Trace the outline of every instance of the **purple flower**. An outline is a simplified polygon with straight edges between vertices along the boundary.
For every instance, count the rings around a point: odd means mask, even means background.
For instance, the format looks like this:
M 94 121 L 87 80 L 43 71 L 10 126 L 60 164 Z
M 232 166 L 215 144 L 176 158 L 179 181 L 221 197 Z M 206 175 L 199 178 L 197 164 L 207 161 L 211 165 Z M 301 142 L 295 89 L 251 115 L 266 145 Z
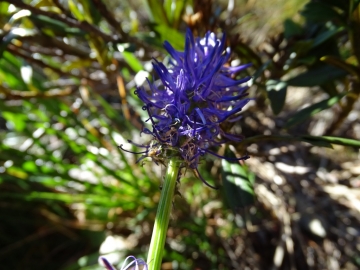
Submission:
M 220 124 L 225 121 L 235 121 L 240 118 L 238 114 L 249 101 L 247 92 L 248 87 L 244 84 L 252 78 L 248 77 L 238 80 L 233 78 L 236 73 L 245 69 L 252 64 L 248 64 L 236 67 L 229 67 L 225 66 L 230 56 L 230 49 L 225 47 L 225 35 L 221 40 L 217 39 L 214 33 L 208 32 L 204 38 L 194 38 L 189 28 L 186 33 L 185 52 L 178 52 L 167 42 L 163 43 L 165 48 L 171 56 L 170 67 L 166 67 L 163 63 L 154 60 L 153 67 L 160 80 L 152 83 L 148 80 L 149 89 L 147 90 L 143 87 L 139 87 L 135 92 L 144 103 L 143 109 L 148 112 L 152 130 L 144 128 L 143 132 L 154 136 L 151 145 L 136 145 L 144 148 L 143 157 L 150 156 L 157 161 L 161 161 L 171 155 L 177 155 L 184 161 L 184 165 L 194 170 L 199 177 L 208 185 L 200 175 L 197 168 L 201 157 L 208 153 L 225 159 L 209 149 L 216 147 L 227 141 L 240 141 L 242 137 L 227 133 L 222 129 Z M 229 159 L 238 160 L 249 158 L 245 156 L 240 158 Z
M 141 259 L 137 259 L 136 257 L 132 256 L 128 256 L 123 263 L 121 269 L 119 270 L 146 270 L 148 269 L 147 265 L 145 261 Z M 101 258 L 101 259 L 105 266 L 107 270 L 116 270 L 107 260 L 106 258 L 102 257 Z M 127 264 L 126 264 L 129 258 L 131 261 Z

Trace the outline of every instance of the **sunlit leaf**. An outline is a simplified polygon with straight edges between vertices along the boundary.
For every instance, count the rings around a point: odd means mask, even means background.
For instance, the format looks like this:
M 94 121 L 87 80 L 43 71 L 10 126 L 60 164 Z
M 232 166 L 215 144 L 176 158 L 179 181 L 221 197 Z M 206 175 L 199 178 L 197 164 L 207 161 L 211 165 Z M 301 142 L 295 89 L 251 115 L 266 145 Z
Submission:
M 162 1 L 152 0 L 146 0 L 145 2 L 148 9 L 148 11 L 151 17 L 152 21 L 157 23 L 160 25 L 168 25 L 168 20 Z
M 84 20 L 84 16 L 83 12 L 80 11 L 81 4 L 79 3 L 75 0 L 76 1 L 72 0 L 69 0 L 68 3 L 69 8 L 71 12 L 77 19 L 81 21 Z
M 238 163 L 231 163 L 225 160 L 222 160 L 222 176 L 226 201 L 227 201 L 232 209 L 235 209 L 247 206 L 253 204 L 255 197 L 253 187 L 254 179 L 254 174 L 250 172 L 246 166 Z
M 182 14 L 184 11 L 185 6 L 187 3 L 187 1 L 179 0 L 165 0 L 164 3 L 164 7 L 166 14 L 167 17 L 169 21 L 169 24 L 175 27 L 179 24 L 179 22 L 181 19 Z
M 122 53 L 125 60 L 133 70 L 133 71 L 137 73 L 138 72 L 144 69 L 141 63 L 134 55 L 135 54 L 125 51 Z
M 29 172 L 34 173 L 38 172 L 38 168 L 34 161 L 30 160 L 28 161 L 27 161 L 22 164 L 22 168 L 26 171 Z
M 185 42 L 185 35 L 181 33 L 175 29 L 173 29 L 163 24 L 159 25 L 152 25 L 152 29 L 159 34 L 161 41 L 164 42 L 165 40 L 169 42 L 175 49 L 179 50 L 183 50 Z
M 83 0 L 78 0 L 81 2 L 84 12 L 84 16 L 87 21 L 92 24 L 98 25 L 101 20 L 101 15 L 97 9 L 95 7 L 93 1 Z
M 18 114 L 7 111 L 3 111 L 2 114 L 2 115 L 6 120 L 10 122 L 13 127 L 16 131 L 20 132 L 24 130 L 26 126 L 27 116 L 23 114 Z

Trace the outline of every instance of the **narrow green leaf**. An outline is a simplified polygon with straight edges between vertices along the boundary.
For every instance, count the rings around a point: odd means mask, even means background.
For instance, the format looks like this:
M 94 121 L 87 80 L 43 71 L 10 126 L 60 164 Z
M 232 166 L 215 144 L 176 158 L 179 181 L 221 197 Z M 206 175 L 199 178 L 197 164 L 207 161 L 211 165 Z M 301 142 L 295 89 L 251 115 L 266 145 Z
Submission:
M 339 137 L 327 136 L 317 136 L 303 135 L 305 136 L 301 136 L 301 139 L 308 142 L 325 142 L 331 144 L 341 145 L 355 147 L 360 148 L 360 141 L 358 140 L 351 139 Z
M 64 32 L 64 29 L 69 26 L 68 25 L 62 22 L 44 15 L 36 15 L 32 14 L 30 17 L 35 23 L 41 27 L 47 27 L 60 32 Z
M 327 136 L 318 136 L 302 135 L 298 136 L 286 135 L 260 135 L 256 136 L 245 138 L 241 143 L 243 145 L 248 145 L 252 143 L 268 141 L 280 141 L 284 142 L 301 141 L 309 143 L 318 146 L 323 146 L 332 148 L 331 144 L 335 144 L 354 147 L 360 147 L 360 141 L 346 138 Z
M 176 0 L 175 10 L 173 12 L 173 22 L 172 26 L 177 30 L 180 23 L 182 20 L 182 16 L 185 10 L 185 7 L 188 1 L 184 0 L 186 1 L 180 0 Z
M 279 80 L 269 80 L 266 84 L 266 88 L 271 105 L 271 107 L 273 111 L 276 115 L 280 113 L 285 103 L 287 88 L 287 83 L 283 81 Z
M 318 138 L 314 139 L 315 138 L 310 138 L 302 137 L 298 139 L 300 140 L 298 141 L 301 141 L 314 145 L 314 146 L 323 147 L 329 148 L 333 149 L 333 148 L 332 144 L 326 141 L 322 140 Z
M 165 25 L 169 25 L 169 23 L 168 19 L 166 15 L 166 12 L 162 3 L 162 1 L 154 0 L 145 0 L 146 5 L 148 9 L 148 11 L 152 21 L 156 23 Z
M 166 14 L 167 17 L 169 21 L 169 25 L 176 29 L 181 19 L 185 6 L 187 2 L 186 0 L 185 1 L 181 0 L 165 0 L 164 3 L 164 7 Z
M 163 3 L 164 10 L 169 21 L 170 26 L 171 25 L 173 20 L 173 12 L 172 12 L 174 8 L 175 1 L 171 0 L 164 0 L 164 5 Z
M 184 48 L 185 39 L 185 35 L 181 33 L 175 29 L 173 29 L 163 24 L 159 25 L 151 25 L 151 27 L 160 37 L 162 44 L 166 39 L 175 49 L 179 50 L 183 50 Z
M 70 34 L 80 36 L 84 36 L 86 33 L 82 30 L 78 28 L 73 27 L 69 27 L 67 24 L 57 20 L 44 15 L 31 15 L 30 17 L 35 24 L 39 26 L 42 30 L 46 32 L 50 35 L 52 33 L 58 35 L 65 35 Z
M 342 93 L 340 94 L 326 99 L 314 104 L 299 111 L 286 122 L 285 128 L 288 128 L 305 120 L 316 114 L 321 111 L 331 107 L 335 104 L 339 102 L 347 93 Z
M 80 21 L 82 21 L 86 18 L 83 17 L 85 16 L 81 10 L 79 9 L 80 3 L 75 2 L 72 0 L 68 0 L 68 5 L 71 12 L 75 17 L 76 18 Z
M 101 15 L 100 13 L 94 5 L 93 1 L 83 0 L 79 0 L 83 8 L 84 12 L 84 17 L 86 20 L 88 22 L 92 24 L 98 25 L 101 19 Z
M 332 28 L 331 28 L 327 31 L 320 34 L 313 40 L 313 44 L 312 44 L 311 48 L 314 48 L 322 44 L 329 39 L 338 33 L 344 30 L 346 28 L 342 27 L 334 27 Z
M 125 60 L 133 70 L 134 72 L 138 72 L 144 69 L 140 61 L 135 57 L 133 53 L 124 51 L 123 53 L 122 53 Z

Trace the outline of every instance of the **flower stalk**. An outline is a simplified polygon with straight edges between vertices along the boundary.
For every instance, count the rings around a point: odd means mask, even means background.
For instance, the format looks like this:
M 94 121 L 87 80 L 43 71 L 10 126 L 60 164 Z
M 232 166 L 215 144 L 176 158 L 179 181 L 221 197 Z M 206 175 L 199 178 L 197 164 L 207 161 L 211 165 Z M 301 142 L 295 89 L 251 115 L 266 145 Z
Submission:
M 146 144 L 137 144 L 129 139 L 129 143 L 143 149 L 138 152 L 129 151 L 120 146 L 122 150 L 142 155 L 137 162 L 149 157 L 157 164 L 167 165 L 167 169 L 155 221 L 147 262 L 149 270 L 159 270 L 161 266 L 164 248 L 172 204 L 180 168 L 187 168 L 193 170 L 196 176 L 202 180 L 207 186 L 212 187 L 201 175 L 198 169 L 199 164 L 204 156 L 208 154 L 229 160 L 247 160 L 248 155 L 237 158 L 230 158 L 217 154 L 216 151 L 221 145 L 230 141 L 239 142 L 244 138 L 222 128 L 222 122 L 237 122 L 241 117 L 240 113 L 244 106 L 251 100 L 247 92 L 250 76 L 244 78 L 238 77 L 239 73 L 247 69 L 252 64 L 244 64 L 236 67 L 228 65 L 231 53 L 230 48 L 225 47 L 225 35 L 219 40 L 214 33 L 207 32 L 204 37 L 195 38 L 187 28 L 185 39 L 185 51 L 176 51 L 168 41 L 163 44 L 165 48 L 171 56 L 170 65 L 166 66 L 154 58 L 153 66 L 157 79 L 153 81 L 147 80 L 148 85 L 139 87 L 134 92 L 145 105 L 141 108 L 147 112 L 149 117 L 146 121 L 152 128 L 143 127 L 142 133 L 152 136 L 150 143 Z
M 157 270 L 161 269 L 161 265 L 168 226 L 169 222 L 173 199 L 175 192 L 176 183 L 178 176 L 181 163 L 176 156 L 170 159 L 168 164 L 159 202 L 152 235 L 147 261 L 148 267 L 149 270 Z

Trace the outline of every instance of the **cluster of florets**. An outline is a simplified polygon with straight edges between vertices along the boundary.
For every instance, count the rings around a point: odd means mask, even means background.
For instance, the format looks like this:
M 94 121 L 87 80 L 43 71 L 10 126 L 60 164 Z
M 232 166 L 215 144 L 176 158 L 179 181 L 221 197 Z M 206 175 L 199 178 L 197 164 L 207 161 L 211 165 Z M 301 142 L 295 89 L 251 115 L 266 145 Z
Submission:
M 177 51 L 167 42 L 163 43 L 165 48 L 171 56 L 170 67 L 166 67 L 163 63 L 154 60 L 153 66 L 159 80 L 152 83 L 148 80 L 149 89 L 140 86 L 135 92 L 144 103 L 143 109 L 147 111 L 152 126 L 152 130 L 144 128 L 143 132 L 154 136 L 151 145 L 145 146 L 146 150 L 142 152 L 145 156 L 160 157 L 167 150 L 178 155 L 183 161 L 186 166 L 197 171 L 200 157 L 208 153 L 217 156 L 210 148 L 218 146 L 227 141 L 240 141 L 242 137 L 237 137 L 222 130 L 220 124 L 225 121 L 235 121 L 239 119 L 238 112 L 248 103 L 247 92 L 248 87 L 244 84 L 252 78 L 248 77 L 238 80 L 233 78 L 235 74 L 247 68 L 250 64 L 234 67 L 225 66 L 230 56 L 230 49 L 225 47 L 225 36 L 221 40 L 217 39 L 214 33 L 208 32 L 204 38 L 194 38 L 190 30 L 187 30 L 184 53 Z M 248 157 L 243 157 L 236 160 L 244 159 Z

